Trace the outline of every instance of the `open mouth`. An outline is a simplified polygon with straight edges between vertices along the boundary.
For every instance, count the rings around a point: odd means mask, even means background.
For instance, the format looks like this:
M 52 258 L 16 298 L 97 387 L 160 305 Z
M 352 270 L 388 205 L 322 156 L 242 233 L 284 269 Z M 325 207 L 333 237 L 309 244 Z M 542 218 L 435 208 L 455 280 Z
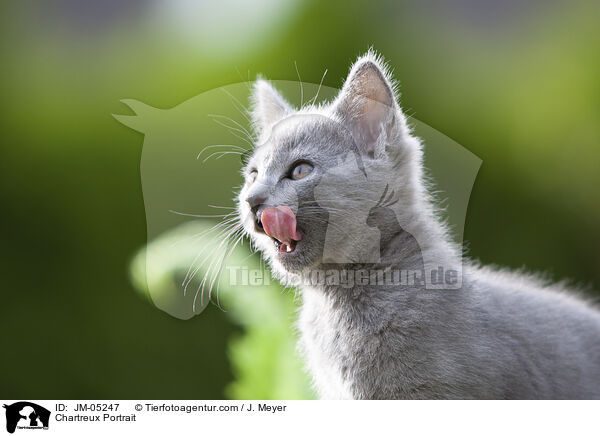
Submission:
M 280 252 L 291 253 L 295 251 L 297 243 L 297 241 L 292 240 L 289 244 L 288 246 L 288 243 L 283 243 L 280 241 L 274 238 L 272 238 L 274 242 L 275 246 L 279 253 Z
M 274 243 L 276 248 L 279 253 L 291 253 L 295 251 L 298 241 L 302 240 L 302 235 L 296 226 L 297 222 L 296 217 L 292 210 L 288 206 L 268 207 L 257 217 L 257 222 L 256 227 L 261 231 L 270 236 Z

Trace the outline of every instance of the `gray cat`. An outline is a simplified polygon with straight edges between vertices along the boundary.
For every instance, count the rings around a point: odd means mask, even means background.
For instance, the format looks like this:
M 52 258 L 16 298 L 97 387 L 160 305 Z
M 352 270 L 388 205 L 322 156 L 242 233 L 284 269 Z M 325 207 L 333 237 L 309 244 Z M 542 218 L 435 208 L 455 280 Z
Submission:
M 293 109 L 267 81 L 256 80 L 251 111 L 258 142 L 244 169 L 246 182 L 239 195 L 238 207 L 244 226 L 253 243 L 268 260 L 275 275 L 287 284 L 300 284 L 302 304 L 299 320 L 300 342 L 320 398 L 335 399 L 600 399 L 600 312 L 562 286 L 552 285 L 526 275 L 478 266 L 464 259 L 460 249 L 452 243 L 444 224 L 438 219 L 423 173 L 421 142 L 413 136 L 397 101 L 395 87 L 381 58 L 370 52 L 356 61 L 338 97 L 329 104 Z M 443 286 L 433 287 L 428 275 L 439 270 L 459 272 Z M 401 271 L 400 280 L 374 280 L 373 272 Z

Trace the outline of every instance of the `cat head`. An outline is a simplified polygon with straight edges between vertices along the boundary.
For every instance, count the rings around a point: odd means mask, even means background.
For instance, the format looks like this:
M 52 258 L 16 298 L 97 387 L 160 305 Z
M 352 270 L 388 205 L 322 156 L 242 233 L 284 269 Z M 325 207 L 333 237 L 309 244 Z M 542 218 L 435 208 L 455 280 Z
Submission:
M 257 143 L 243 170 L 245 181 L 238 198 L 238 207 L 245 229 L 255 244 L 271 262 L 275 271 L 285 274 L 302 272 L 326 263 L 363 262 L 376 256 L 380 247 L 372 244 L 374 225 L 367 225 L 367 218 L 382 195 L 384 188 L 395 191 L 399 209 L 409 217 L 421 189 L 420 178 L 422 153 L 419 141 L 411 135 L 404 115 L 399 106 L 394 84 L 381 57 L 370 51 L 355 62 L 338 96 L 329 103 L 317 106 L 311 105 L 295 110 L 266 80 L 258 79 L 253 88 L 251 112 Z

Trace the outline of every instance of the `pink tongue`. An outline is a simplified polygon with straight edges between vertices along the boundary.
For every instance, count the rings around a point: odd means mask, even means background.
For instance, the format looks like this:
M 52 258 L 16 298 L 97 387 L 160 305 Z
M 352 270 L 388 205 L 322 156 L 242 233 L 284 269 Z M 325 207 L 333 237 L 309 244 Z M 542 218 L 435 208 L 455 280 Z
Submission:
M 296 218 L 292 210 L 286 206 L 266 208 L 261 215 L 261 222 L 266 233 L 268 235 L 276 239 L 285 244 L 290 245 L 293 240 L 297 241 L 301 240 L 301 235 L 296 229 Z

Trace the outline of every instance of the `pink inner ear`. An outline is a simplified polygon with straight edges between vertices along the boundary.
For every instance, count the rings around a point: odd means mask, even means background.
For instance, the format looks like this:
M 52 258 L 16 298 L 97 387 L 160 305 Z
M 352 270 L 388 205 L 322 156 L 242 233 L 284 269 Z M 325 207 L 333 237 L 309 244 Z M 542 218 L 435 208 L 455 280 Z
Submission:
M 362 140 L 365 147 L 364 152 L 372 157 L 374 154 L 376 142 L 383 131 L 388 134 L 388 127 L 390 123 L 390 113 L 393 109 L 391 106 L 381 102 L 379 100 L 366 97 L 362 106 L 360 114 L 357 120 L 357 124 L 355 127 L 355 131 Z
M 391 85 L 378 65 L 369 60 L 354 67 L 343 89 L 342 94 L 339 99 L 338 108 L 340 115 L 351 123 L 351 128 L 361 152 L 374 157 L 377 141 L 382 132 L 389 134 L 393 125 L 395 114 L 394 96 Z

